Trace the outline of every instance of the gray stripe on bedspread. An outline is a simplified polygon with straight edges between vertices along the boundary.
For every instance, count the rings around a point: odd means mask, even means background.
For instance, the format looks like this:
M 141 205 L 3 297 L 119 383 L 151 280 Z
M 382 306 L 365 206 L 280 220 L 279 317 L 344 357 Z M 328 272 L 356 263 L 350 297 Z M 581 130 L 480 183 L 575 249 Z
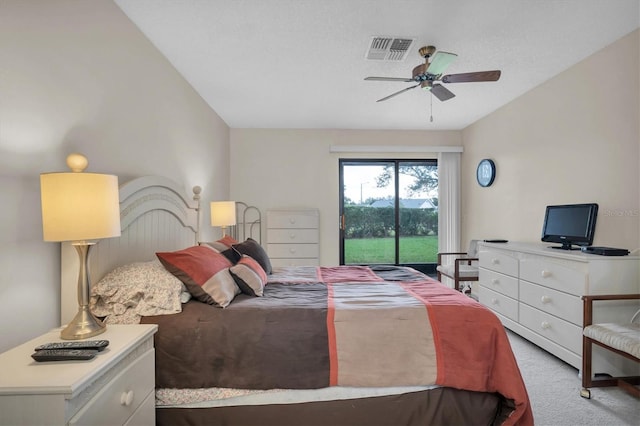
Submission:
M 401 281 L 405 282 L 416 281 L 425 281 L 428 277 L 411 268 L 405 267 L 386 265 L 374 265 L 369 268 L 384 281 Z

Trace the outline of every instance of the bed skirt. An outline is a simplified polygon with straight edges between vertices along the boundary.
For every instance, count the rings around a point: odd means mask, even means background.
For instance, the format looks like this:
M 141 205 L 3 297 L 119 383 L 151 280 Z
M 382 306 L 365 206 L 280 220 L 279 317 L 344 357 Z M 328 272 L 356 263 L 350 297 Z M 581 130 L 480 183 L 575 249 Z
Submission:
M 397 426 L 402 425 L 407 426 L 431 424 L 446 425 L 501 425 L 513 410 L 514 405 L 497 394 L 467 391 L 450 388 L 436 388 L 436 389 L 385 396 L 366 398 L 286 404 L 231 406 L 208 408 L 156 408 L 156 425 L 161 426 L 196 425 L 263 426 L 360 426 Z

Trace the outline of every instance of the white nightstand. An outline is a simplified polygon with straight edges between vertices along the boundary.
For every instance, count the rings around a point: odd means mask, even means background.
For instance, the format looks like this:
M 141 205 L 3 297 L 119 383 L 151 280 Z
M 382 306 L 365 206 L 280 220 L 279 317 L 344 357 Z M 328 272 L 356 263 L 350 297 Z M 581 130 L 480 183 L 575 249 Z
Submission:
M 0 425 L 155 425 L 155 357 L 153 343 L 153 337 L 158 325 L 109 325 L 105 333 L 95 336 L 90 340 L 109 340 L 109 346 L 90 361 L 36 362 L 30 357 L 35 347 L 44 343 L 61 341 L 59 328 L 4 353 L 0 354 Z

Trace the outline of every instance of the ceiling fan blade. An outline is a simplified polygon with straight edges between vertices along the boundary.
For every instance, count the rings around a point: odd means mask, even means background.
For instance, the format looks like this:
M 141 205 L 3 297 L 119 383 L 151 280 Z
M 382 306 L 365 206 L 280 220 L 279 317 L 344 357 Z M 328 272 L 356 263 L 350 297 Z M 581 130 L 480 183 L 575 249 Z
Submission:
M 500 78 L 501 74 L 501 70 L 493 70 L 491 71 L 486 71 L 466 73 L 454 74 L 446 75 L 442 77 L 441 81 L 445 83 L 475 82 L 496 81 Z
M 457 55 L 452 53 L 447 52 L 437 51 L 433 56 L 431 60 L 427 69 L 427 74 L 438 75 L 442 74 L 457 57 Z
M 372 81 L 393 81 L 410 82 L 415 81 L 411 78 L 403 78 L 383 77 L 367 77 L 363 80 Z
M 440 84 L 433 84 L 432 88 L 430 89 L 433 95 L 434 95 L 441 101 L 445 101 L 455 97 L 455 94 L 450 91 L 442 85 Z
M 416 84 L 418 85 L 411 86 L 409 87 L 394 93 L 390 95 L 380 99 L 375 102 L 379 102 L 387 100 L 395 96 L 405 92 L 416 87 L 420 86 L 420 84 Z

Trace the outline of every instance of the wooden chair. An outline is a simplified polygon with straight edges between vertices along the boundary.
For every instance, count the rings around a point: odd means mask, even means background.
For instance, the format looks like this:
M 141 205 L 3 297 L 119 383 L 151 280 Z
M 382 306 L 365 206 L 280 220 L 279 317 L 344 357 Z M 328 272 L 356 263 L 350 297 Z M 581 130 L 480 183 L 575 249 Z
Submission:
M 441 252 L 437 254 L 437 265 L 436 269 L 438 282 L 443 275 L 453 280 L 455 290 L 460 291 L 460 283 L 468 281 L 478 281 L 479 272 L 477 263 L 478 259 L 477 254 L 477 244 L 478 240 L 470 240 L 468 252 Z M 449 258 L 455 256 L 452 263 Z M 443 260 L 450 260 L 444 263 Z
M 609 323 L 593 324 L 593 302 L 596 301 L 640 299 L 640 294 L 626 294 L 624 295 L 588 295 L 582 296 L 584 305 L 582 371 L 582 385 L 581 396 L 585 398 L 591 398 L 590 387 L 619 386 L 636 397 L 640 397 L 640 389 L 634 386 L 640 385 L 640 376 L 592 378 L 592 345 L 595 344 L 624 357 L 640 363 L 640 322 L 636 322 L 639 316 L 639 310 L 628 323 Z

